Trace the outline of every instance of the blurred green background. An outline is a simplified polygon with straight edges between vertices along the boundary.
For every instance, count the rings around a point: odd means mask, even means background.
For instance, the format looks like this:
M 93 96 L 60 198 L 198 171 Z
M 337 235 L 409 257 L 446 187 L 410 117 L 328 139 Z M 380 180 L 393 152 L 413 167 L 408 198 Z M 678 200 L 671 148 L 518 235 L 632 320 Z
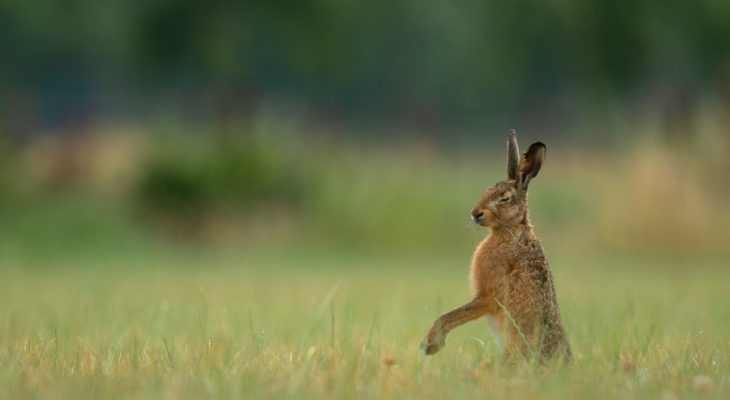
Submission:
M 724 1 L 648 1 L 644 2 L 524 1 L 465 2 L 457 6 L 440 2 L 226 1 L 70 1 L 47 3 L 8 0 L 0 4 L 0 214 L 1 256 L 7 260 L 53 260 L 54 265 L 65 259 L 188 251 L 293 253 L 303 252 L 467 253 L 483 232 L 469 225 L 466 212 L 484 188 L 504 175 L 504 132 L 517 127 L 523 147 L 536 139 L 548 143 L 548 161 L 532 200 L 533 216 L 541 235 L 551 246 L 656 255 L 727 255 L 728 234 L 722 228 L 728 221 L 728 111 L 730 107 L 730 7 Z
M 2 0 L 0 12 L 0 304 L 0 398 L 484 398 L 625 398 L 728 398 L 730 309 L 727 302 L 730 208 L 730 1 L 582 1 L 346 1 Z M 506 176 L 506 134 L 515 127 L 522 149 L 538 139 L 548 145 L 546 162 L 530 188 L 530 215 L 553 268 L 559 301 L 577 368 L 540 371 L 500 366 L 497 346 L 481 322 L 454 331 L 445 350 L 433 359 L 420 356 L 417 345 L 435 317 L 469 299 L 468 268 L 472 251 L 488 231 L 471 223 L 468 213 L 485 188 Z

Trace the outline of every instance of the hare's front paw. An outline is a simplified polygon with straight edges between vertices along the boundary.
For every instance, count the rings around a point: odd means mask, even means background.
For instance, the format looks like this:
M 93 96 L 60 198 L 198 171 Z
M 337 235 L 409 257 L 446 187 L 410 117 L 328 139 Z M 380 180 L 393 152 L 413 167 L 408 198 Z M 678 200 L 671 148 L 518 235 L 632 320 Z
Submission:
M 445 344 L 445 336 L 439 331 L 431 331 L 424 339 L 421 343 L 421 348 L 425 355 L 431 355 L 435 354 L 443 348 Z

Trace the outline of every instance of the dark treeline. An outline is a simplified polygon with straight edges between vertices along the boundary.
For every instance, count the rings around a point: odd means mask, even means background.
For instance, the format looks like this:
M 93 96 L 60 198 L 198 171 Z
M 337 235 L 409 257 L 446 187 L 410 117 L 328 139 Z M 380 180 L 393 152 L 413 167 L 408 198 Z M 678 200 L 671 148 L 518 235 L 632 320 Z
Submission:
M 3 131 L 14 133 L 81 123 L 89 119 L 166 112 L 196 118 L 230 118 L 254 112 L 262 104 L 281 102 L 339 118 L 415 121 L 424 125 L 502 115 L 505 119 L 520 113 L 566 115 L 599 110 L 607 104 L 622 104 L 628 109 L 642 103 L 657 103 L 672 115 L 691 106 L 702 96 L 726 97 L 730 87 L 730 2 L 721 0 L 681 1 L 676 0 L 612 1 L 557 0 L 547 1 L 512 0 L 447 2 L 428 0 L 351 1 L 331 0 L 305 1 L 82 0 L 49 1 L 5 0 L 0 3 L 0 95 Z

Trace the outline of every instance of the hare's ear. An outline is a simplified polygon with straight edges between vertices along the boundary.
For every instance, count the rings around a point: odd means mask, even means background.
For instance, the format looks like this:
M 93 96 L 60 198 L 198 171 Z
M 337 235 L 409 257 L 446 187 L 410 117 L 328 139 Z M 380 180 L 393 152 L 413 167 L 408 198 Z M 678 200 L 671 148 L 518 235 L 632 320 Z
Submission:
M 516 138 L 516 132 L 514 129 L 510 129 L 508 137 L 507 150 L 507 159 L 508 163 L 507 170 L 508 174 L 507 175 L 509 180 L 517 180 L 518 167 L 519 159 L 519 151 Z
M 537 176 L 545 157 L 546 151 L 546 146 L 541 142 L 537 142 L 530 145 L 527 151 L 523 155 L 519 164 L 518 175 L 519 176 L 518 183 L 518 187 L 523 190 L 526 190 L 529 184 L 530 180 Z

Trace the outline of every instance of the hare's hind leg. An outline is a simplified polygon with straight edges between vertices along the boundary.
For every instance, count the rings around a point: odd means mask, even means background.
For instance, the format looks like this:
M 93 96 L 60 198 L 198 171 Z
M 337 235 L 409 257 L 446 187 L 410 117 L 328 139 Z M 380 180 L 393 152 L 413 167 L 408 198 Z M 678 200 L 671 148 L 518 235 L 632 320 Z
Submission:
M 488 311 L 488 307 L 485 301 L 481 297 L 475 299 L 468 303 L 443 315 L 436 320 L 429 332 L 421 343 L 421 347 L 426 355 L 431 355 L 436 353 L 444 346 L 446 337 L 450 331 L 459 326 L 485 315 Z

